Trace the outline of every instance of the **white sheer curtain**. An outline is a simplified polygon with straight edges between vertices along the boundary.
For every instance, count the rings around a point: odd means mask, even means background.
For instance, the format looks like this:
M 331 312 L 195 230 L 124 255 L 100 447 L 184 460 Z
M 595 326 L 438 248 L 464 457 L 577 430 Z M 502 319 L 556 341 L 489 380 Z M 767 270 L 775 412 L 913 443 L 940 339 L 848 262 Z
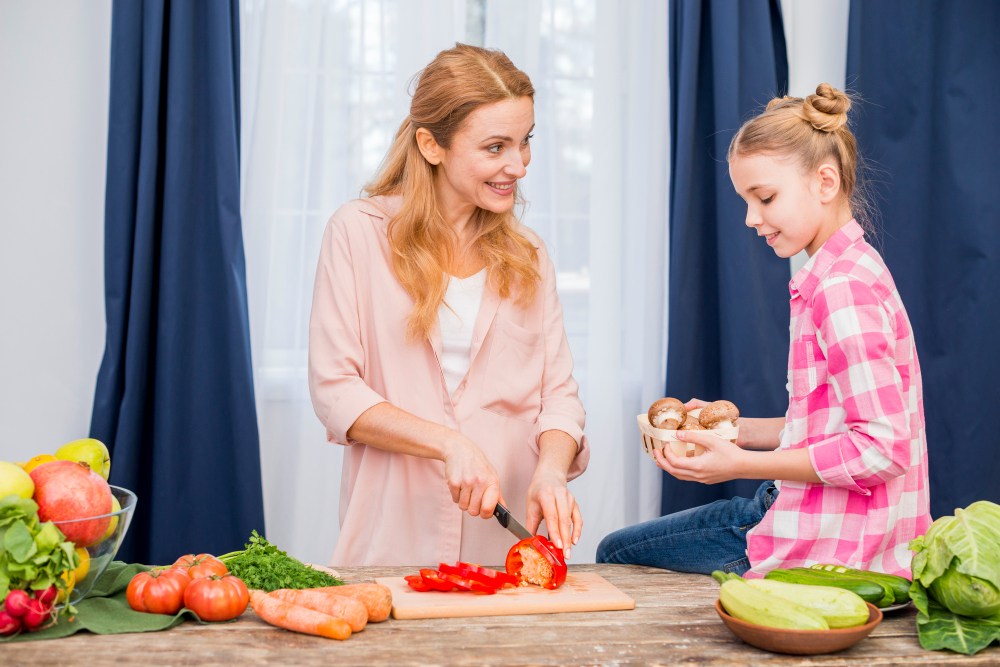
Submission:
M 536 132 L 524 191 L 531 204 L 524 221 L 539 232 L 552 248 L 576 370 L 588 416 L 586 429 L 593 448 L 589 471 L 570 485 L 581 506 L 585 526 L 580 545 L 574 551 L 575 562 L 593 561 L 599 539 L 614 529 L 659 516 L 660 472 L 642 451 L 634 418 L 663 393 L 665 377 L 669 107 L 667 77 L 667 3 L 656 0 L 622 3 L 611 0 L 487 0 L 485 46 L 503 49 L 531 77 L 536 89 Z
M 337 206 L 355 197 L 377 167 L 408 107 L 408 85 L 413 75 L 439 51 L 460 40 L 502 49 L 535 83 L 537 128 L 525 190 L 531 204 L 524 220 L 547 241 L 553 255 L 594 450 L 589 471 L 571 485 L 584 511 L 584 538 L 574 552 L 574 562 L 592 562 L 598 541 L 609 531 L 659 515 L 659 470 L 643 455 L 633 418 L 662 393 L 664 383 L 668 162 L 666 3 L 654 0 L 621 4 L 613 0 L 485 0 L 456 0 L 243 0 L 243 212 L 267 531 L 272 540 L 299 558 L 325 564 L 337 539 L 342 451 L 325 442 L 323 426 L 312 412 L 306 381 L 307 326 L 314 271 L 323 225 Z
M 277 544 L 302 560 L 326 564 L 339 534 L 338 505 L 342 458 L 341 448 L 326 444 L 324 428 L 313 412 L 308 393 L 306 368 L 309 308 L 320 242 L 326 220 L 342 203 L 358 197 L 362 186 L 374 173 L 408 107 L 405 84 L 437 52 L 465 36 L 464 0 L 244 0 L 241 5 L 242 47 L 242 205 L 267 534 Z

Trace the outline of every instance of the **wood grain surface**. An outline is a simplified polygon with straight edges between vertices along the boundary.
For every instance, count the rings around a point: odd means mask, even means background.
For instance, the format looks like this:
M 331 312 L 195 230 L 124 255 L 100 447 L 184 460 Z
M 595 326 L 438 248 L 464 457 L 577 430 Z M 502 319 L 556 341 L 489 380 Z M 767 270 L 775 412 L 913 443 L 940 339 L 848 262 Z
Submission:
M 237 622 L 205 626 L 190 622 L 166 632 L 101 636 L 84 633 L 57 640 L 0 645 L 0 666 L 41 665 L 119 667 L 126 665 L 188 666 L 223 665 L 379 666 L 468 665 L 505 666 L 550 665 L 764 665 L 908 665 L 1000 665 L 1000 649 L 995 644 L 973 657 L 923 650 L 917 641 L 914 610 L 889 613 L 868 639 L 842 653 L 804 657 L 772 654 L 744 644 L 723 625 L 713 607 L 719 586 L 709 577 L 634 566 L 586 565 L 570 567 L 573 572 L 595 571 L 636 601 L 635 610 L 493 617 L 387 621 L 372 625 L 343 642 L 287 632 L 262 623 L 250 610 Z M 339 568 L 340 574 L 349 583 L 416 573 L 418 566 L 398 567 Z

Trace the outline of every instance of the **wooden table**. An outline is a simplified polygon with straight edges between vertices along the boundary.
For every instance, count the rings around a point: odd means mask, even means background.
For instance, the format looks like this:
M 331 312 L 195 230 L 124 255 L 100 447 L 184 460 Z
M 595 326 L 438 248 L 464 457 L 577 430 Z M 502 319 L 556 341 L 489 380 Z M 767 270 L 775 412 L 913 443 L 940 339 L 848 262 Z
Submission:
M 250 610 L 236 623 L 209 625 L 188 622 L 167 632 L 98 636 L 83 632 L 65 639 L 7 644 L 0 647 L 0 665 L 116 666 L 136 664 L 164 667 L 175 665 L 311 665 L 337 667 L 352 665 L 389 666 L 445 665 L 670 665 L 674 664 L 719 665 L 994 665 L 1000 664 L 1000 648 L 993 646 L 973 656 L 923 650 L 917 641 L 914 610 L 890 613 L 870 637 L 849 650 L 836 654 L 808 657 L 785 656 L 762 651 L 741 642 L 720 621 L 713 607 L 719 587 L 711 578 L 637 566 L 585 565 L 571 567 L 576 571 L 596 571 L 636 600 L 636 609 L 629 611 L 401 621 L 392 619 L 369 627 L 343 642 L 290 633 L 264 624 Z M 342 568 L 341 575 L 349 583 L 372 580 L 376 576 L 398 576 L 416 572 L 417 567 Z

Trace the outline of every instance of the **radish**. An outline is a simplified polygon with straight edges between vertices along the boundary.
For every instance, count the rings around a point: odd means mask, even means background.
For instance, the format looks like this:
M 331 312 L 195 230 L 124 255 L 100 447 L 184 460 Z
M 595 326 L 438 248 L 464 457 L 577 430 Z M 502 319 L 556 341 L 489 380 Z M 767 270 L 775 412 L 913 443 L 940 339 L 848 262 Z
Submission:
M 22 590 L 16 589 L 9 592 L 5 601 L 5 608 L 7 613 L 16 618 L 23 617 L 27 612 L 30 599 L 27 593 Z
M 25 626 L 30 630 L 34 630 L 43 624 L 50 616 L 52 610 L 50 606 L 46 605 L 37 599 L 33 599 L 28 602 L 28 609 L 22 620 Z
M 15 634 L 21 628 L 21 622 L 19 618 L 13 616 L 8 612 L 0 609 L 0 635 L 6 636 Z
M 51 585 L 48 588 L 35 592 L 35 598 L 42 602 L 46 606 L 52 605 L 58 594 L 57 586 Z

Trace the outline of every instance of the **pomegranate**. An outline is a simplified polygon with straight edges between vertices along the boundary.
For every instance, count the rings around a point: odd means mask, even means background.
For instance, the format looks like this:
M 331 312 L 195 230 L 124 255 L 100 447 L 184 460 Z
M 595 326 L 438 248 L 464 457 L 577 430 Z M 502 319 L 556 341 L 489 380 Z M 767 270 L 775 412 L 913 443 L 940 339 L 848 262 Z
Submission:
M 83 520 L 88 518 L 108 514 L 112 511 L 112 494 L 106 481 L 85 463 L 66 461 L 53 461 L 36 467 L 30 474 L 35 486 L 34 500 L 38 505 L 39 521 L 68 522 L 57 525 L 68 540 L 74 542 L 79 548 L 98 543 L 103 538 L 112 517 Z

